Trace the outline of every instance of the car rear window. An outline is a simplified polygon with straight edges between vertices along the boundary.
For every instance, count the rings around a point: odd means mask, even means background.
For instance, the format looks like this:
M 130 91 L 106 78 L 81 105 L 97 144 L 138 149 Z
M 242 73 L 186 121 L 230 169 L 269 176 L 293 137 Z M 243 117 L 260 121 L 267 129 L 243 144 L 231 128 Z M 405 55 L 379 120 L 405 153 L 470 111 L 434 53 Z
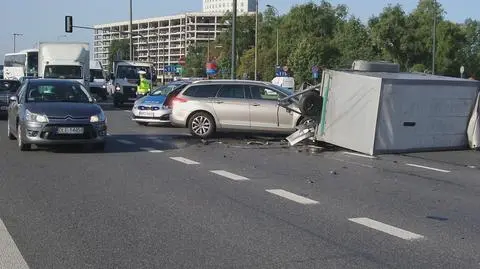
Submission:
M 6 92 L 4 91 L 12 92 L 16 92 L 20 85 L 20 82 L 16 81 L 0 81 L 0 92 Z
M 204 98 L 215 97 L 221 85 L 202 85 L 200 86 L 192 86 L 185 90 L 182 94 L 182 95 L 191 97 Z

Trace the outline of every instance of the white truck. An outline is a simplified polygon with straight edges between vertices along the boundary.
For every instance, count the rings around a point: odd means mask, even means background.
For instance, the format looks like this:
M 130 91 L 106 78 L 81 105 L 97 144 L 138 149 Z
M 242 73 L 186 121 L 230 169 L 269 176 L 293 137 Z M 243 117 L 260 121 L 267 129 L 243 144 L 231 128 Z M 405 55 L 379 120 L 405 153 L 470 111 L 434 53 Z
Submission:
M 105 101 L 106 100 L 108 95 L 107 90 L 107 83 L 105 71 L 100 61 L 90 61 L 90 92 Z
M 113 102 L 114 106 L 118 106 L 127 103 L 134 103 L 137 99 L 137 87 L 139 83 L 140 79 L 138 71 L 146 71 L 146 78 L 150 83 L 153 87 L 153 83 L 156 82 L 157 77 L 152 63 L 145 62 L 131 61 L 122 61 L 114 61 L 113 64 L 112 73 L 110 79 L 114 88 L 113 97 Z
M 90 64 L 89 65 L 90 58 L 89 43 L 85 42 L 39 42 L 38 73 L 39 78 L 46 78 L 67 79 L 79 81 L 81 83 L 89 90 Z

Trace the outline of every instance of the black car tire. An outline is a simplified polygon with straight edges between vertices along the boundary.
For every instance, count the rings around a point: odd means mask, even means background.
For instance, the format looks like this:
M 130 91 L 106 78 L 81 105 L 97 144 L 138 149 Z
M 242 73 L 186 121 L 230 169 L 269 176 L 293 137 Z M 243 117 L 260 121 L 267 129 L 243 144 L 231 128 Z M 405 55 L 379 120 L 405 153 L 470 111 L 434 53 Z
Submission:
M 29 144 L 23 143 L 22 135 L 20 125 L 18 125 L 17 130 L 17 134 L 18 146 L 21 152 L 22 151 L 27 151 L 31 150 L 31 146 L 33 145 Z
M 11 133 L 10 126 L 10 122 L 8 119 L 7 123 L 7 127 L 8 137 L 10 140 L 14 140 L 17 138 Z
M 198 137 L 205 139 L 210 137 L 214 134 L 215 130 L 215 122 L 212 116 L 209 114 L 205 112 L 198 112 L 191 116 L 188 123 L 188 127 L 192 135 Z M 201 128 L 206 125 L 207 129 Z M 201 129 L 203 130 L 199 130 L 199 128 Z
M 323 97 L 318 94 L 320 93 L 311 91 L 306 93 L 300 98 L 299 103 L 299 107 L 302 114 L 306 116 L 313 117 L 320 116 L 320 115 L 322 111 L 323 101 Z

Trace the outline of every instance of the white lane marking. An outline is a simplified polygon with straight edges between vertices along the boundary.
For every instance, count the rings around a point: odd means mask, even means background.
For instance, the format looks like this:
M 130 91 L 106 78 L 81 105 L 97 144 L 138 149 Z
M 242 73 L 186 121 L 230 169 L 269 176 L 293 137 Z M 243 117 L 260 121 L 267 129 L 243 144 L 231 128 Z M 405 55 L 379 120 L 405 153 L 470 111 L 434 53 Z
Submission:
M 0 268 L 30 269 L 16 245 L 14 241 L 2 220 L 0 218 Z
M 301 196 L 297 195 L 293 193 L 280 189 L 267 189 L 266 191 L 268 192 L 282 197 L 296 202 L 302 204 L 306 205 L 309 204 L 317 204 L 320 202 Z
M 448 173 L 449 173 L 452 171 L 440 169 L 431 167 L 425 166 L 414 164 L 407 163 L 406 165 L 408 166 L 420 168 L 431 170 L 439 172 Z
M 378 157 L 363 154 L 352 152 L 342 152 L 345 154 L 354 156 L 367 158 L 371 159 L 375 159 Z
M 132 111 L 128 110 L 122 110 L 125 112 L 130 113 Z
M 191 165 L 195 164 L 199 164 L 200 163 L 186 158 L 180 157 L 169 157 L 172 159 L 176 161 L 181 162 L 187 164 L 193 164 Z
M 209 172 L 228 178 L 237 181 L 242 181 L 249 180 L 248 178 L 238 175 L 234 174 L 224 170 L 212 170 Z
M 161 153 L 164 151 L 160 150 L 157 150 L 153 148 L 145 147 L 143 147 L 139 149 L 141 149 L 141 150 L 150 152 L 151 153 Z
M 127 140 L 121 139 L 117 139 L 117 141 L 123 144 L 130 145 L 136 144 L 134 142 Z
M 378 230 L 391 235 L 407 240 L 411 240 L 420 239 L 424 238 L 424 236 L 407 231 L 390 225 L 367 218 L 349 218 L 350 221 L 366 226 L 373 229 Z

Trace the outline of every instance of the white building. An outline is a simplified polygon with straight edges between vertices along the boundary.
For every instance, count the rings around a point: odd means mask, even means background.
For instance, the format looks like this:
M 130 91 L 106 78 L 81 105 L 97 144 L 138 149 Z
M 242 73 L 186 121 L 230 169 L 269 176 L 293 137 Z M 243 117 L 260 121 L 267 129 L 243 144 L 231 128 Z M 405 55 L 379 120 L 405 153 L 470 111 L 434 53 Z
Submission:
M 137 55 L 133 55 L 135 60 L 153 62 L 157 70 L 162 70 L 164 65 L 178 64 L 181 56 L 186 56 L 188 52 L 189 47 L 200 42 L 208 42 L 208 40 L 214 40 L 221 31 L 229 26 L 221 23 L 223 13 L 188 13 L 178 15 L 152 18 L 133 21 L 132 30 L 134 37 L 133 43 Z M 103 66 L 108 66 L 109 47 L 112 40 L 121 39 L 128 39 L 129 23 L 128 21 L 114 23 L 95 25 L 94 42 L 94 60 L 100 60 Z
M 223 13 L 230 12 L 233 10 L 233 1 L 231 0 L 203 0 L 203 12 Z M 240 13 L 255 12 L 256 8 L 256 0 L 237 0 L 237 13 Z

